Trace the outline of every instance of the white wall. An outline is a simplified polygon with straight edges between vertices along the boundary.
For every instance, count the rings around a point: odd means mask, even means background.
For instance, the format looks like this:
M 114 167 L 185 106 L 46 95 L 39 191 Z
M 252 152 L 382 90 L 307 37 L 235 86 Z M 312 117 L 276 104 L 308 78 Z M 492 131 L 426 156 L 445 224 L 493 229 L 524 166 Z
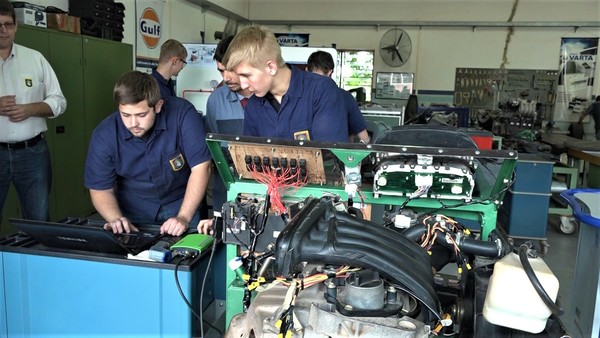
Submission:
M 352 20 L 369 21 L 373 20 L 414 21 L 507 21 L 515 0 L 396 0 L 303 0 L 250 0 L 249 20 L 300 20 Z M 600 13 L 598 9 L 600 5 L 597 0 L 520 0 L 514 20 L 519 21 L 598 21 Z M 230 2 L 226 0 L 212 0 L 217 4 Z
M 375 51 L 374 71 L 400 71 L 416 73 L 416 85 L 418 90 L 453 90 L 455 67 L 475 67 L 496 68 L 501 66 L 508 29 L 501 27 L 447 27 L 401 27 L 410 35 L 414 50 L 409 61 L 401 67 L 389 67 L 382 62 L 378 52 L 380 38 L 391 26 L 354 27 L 285 25 L 269 27 L 275 31 L 289 31 L 310 33 L 310 44 L 314 46 L 330 46 L 335 43 L 338 49 L 366 49 Z M 506 22 L 510 15 L 514 1 L 505 0 L 437 1 L 417 1 L 411 0 L 379 1 L 337 0 L 329 1 L 255 0 L 251 2 L 250 20 L 322 20 L 395 21 L 446 21 L 473 22 L 477 21 Z M 600 28 L 588 28 L 575 31 L 574 27 L 543 27 L 539 28 L 515 28 L 508 47 L 506 68 L 558 69 L 560 37 L 600 37 Z M 521 0 L 513 18 L 514 22 L 547 22 L 549 26 L 556 22 L 600 22 L 600 0 L 565 0 L 561 1 Z
M 494 68 L 500 67 L 508 29 L 500 27 L 400 27 L 409 33 L 413 46 L 412 55 L 407 63 L 400 67 L 389 67 L 382 62 L 378 51 L 380 38 L 391 27 L 385 26 L 320 26 L 284 25 L 270 27 L 273 31 L 284 32 L 289 31 L 310 33 L 310 46 L 330 46 L 335 43 L 338 49 L 362 49 L 375 51 L 374 71 L 391 71 L 414 72 L 416 76 L 416 89 L 421 90 L 453 91 L 454 87 L 454 73 L 456 67 L 471 67 Z M 514 4 L 514 0 L 469 0 L 457 1 L 435 0 L 327 0 L 211 0 L 214 4 L 254 21 L 267 20 L 346 20 L 383 22 L 388 21 L 421 21 L 432 22 L 447 21 L 470 22 L 485 21 L 502 23 L 508 20 Z M 537 28 L 515 28 L 508 47 L 506 67 L 512 69 L 554 69 L 558 68 L 560 37 L 600 37 L 600 28 L 590 28 L 552 27 L 554 22 L 600 22 L 600 0 L 520 0 L 513 21 L 518 22 L 547 22 L 549 27 Z M 204 10 L 192 1 L 184 0 L 163 0 L 165 5 L 163 24 L 168 35 L 183 42 L 200 42 L 200 31 L 205 31 L 205 43 L 215 42 L 214 32 L 224 29 L 226 18 Z M 135 34 L 137 26 L 134 10 L 136 0 L 118 0 L 126 5 L 125 42 L 135 44 Z M 63 8 L 68 6 L 68 0 L 40 0 L 31 2 Z M 600 79 L 600 65 L 597 65 L 596 79 Z M 600 88 L 596 82 L 595 93 L 600 93 Z

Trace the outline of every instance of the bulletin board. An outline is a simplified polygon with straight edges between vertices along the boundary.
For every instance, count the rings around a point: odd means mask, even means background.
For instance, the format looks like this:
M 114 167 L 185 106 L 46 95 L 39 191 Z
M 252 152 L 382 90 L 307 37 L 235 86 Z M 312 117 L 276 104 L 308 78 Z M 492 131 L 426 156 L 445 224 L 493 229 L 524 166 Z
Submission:
M 413 90 L 414 82 L 414 73 L 402 72 L 379 72 L 376 74 L 375 87 L 375 98 L 384 99 L 408 99 Z

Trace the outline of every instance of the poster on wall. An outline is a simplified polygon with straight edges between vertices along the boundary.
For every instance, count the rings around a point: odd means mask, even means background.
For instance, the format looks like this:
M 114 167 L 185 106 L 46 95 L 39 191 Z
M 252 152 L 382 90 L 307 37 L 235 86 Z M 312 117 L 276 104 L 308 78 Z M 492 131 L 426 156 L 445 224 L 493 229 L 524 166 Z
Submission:
M 187 53 L 187 58 L 186 60 L 188 68 L 216 68 L 216 64 L 213 58 L 215 53 L 216 48 L 216 44 L 204 44 L 184 43 Z
M 598 44 L 598 38 L 562 38 L 561 42 L 558 80 L 554 118 L 555 121 L 573 122 L 577 121 L 582 111 L 586 109 L 591 102 L 592 91 L 594 82 Z
M 142 71 L 151 72 L 151 69 L 157 65 L 160 52 L 160 47 L 168 33 L 163 30 L 163 24 L 164 0 L 138 0 L 135 2 L 136 24 L 136 37 L 135 41 L 136 57 L 136 69 Z
M 309 43 L 309 33 L 274 33 L 280 46 L 295 47 L 308 47 Z

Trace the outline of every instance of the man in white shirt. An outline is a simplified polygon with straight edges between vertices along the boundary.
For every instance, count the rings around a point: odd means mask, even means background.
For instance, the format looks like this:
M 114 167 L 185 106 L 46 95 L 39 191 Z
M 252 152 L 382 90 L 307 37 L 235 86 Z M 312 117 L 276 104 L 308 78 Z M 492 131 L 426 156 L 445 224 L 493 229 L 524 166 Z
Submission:
M 0 210 L 2 210 L 11 181 L 16 189 L 21 205 L 23 218 L 45 221 L 49 220 L 49 196 L 52 176 L 49 150 L 43 134 L 47 129 L 46 118 L 55 118 L 66 110 L 66 100 L 61 90 L 57 77 L 48 62 L 39 52 L 14 43 L 17 26 L 15 12 L 9 1 L 0 0 Z

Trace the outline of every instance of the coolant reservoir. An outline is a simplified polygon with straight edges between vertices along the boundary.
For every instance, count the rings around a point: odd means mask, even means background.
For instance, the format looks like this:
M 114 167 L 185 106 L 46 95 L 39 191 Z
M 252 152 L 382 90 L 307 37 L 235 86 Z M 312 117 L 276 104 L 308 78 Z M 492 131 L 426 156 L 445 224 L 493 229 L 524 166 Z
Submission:
M 490 279 L 482 314 L 486 320 L 493 324 L 533 333 L 539 333 L 544 330 L 547 320 L 551 314 L 551 310 L 546 305 L 535 290 L 526 274 L 517 254 L 511 253 L 495 263 L 493 273 Z M 559 286 L 558 280 L 543 260 L 539 258 L 529 258 L 529 262 L 541 284 L 550 298 L 555 301 L 557 297 Z

